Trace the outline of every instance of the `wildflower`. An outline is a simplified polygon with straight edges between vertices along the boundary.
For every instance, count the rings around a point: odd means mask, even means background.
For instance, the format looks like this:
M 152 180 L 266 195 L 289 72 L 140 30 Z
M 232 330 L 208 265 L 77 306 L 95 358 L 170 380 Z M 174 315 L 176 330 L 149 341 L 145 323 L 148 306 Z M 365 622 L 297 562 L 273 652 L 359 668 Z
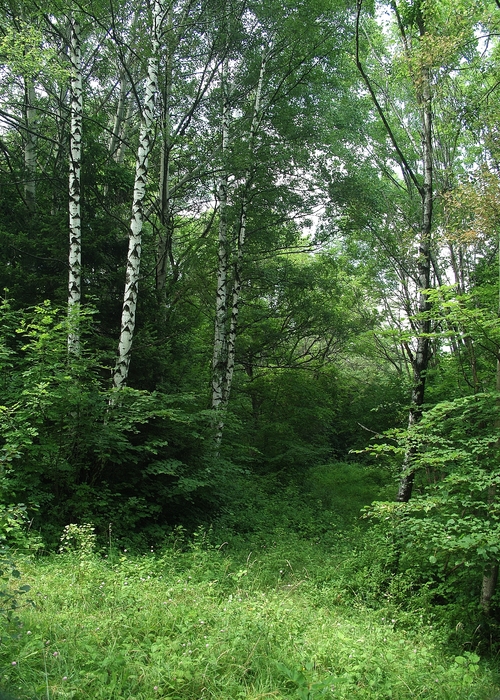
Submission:
M 59 655 L 59 652 L 55 651 L 54 653 L 53 651 L 53 656 L 56 657 Z
M 26 634 L 29 635 L 33 634 L 32 633 L 32 632 L 28 630 Z
M 17 662 L 16 661 L 12 661 L 12 666 L 16 666 L 17 664 Z
M 67 679 L 67 676 L 65 676 L 61 679 L 64 681 L 68 680 Z

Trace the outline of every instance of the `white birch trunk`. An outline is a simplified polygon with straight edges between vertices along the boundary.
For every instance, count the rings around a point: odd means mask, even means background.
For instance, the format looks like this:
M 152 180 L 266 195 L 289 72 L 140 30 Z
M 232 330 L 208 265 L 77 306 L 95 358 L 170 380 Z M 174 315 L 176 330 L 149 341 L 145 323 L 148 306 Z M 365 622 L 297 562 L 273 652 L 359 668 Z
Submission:
M 253 164 L 255 141 L 261 118 L 261 103 L 263 83 L 268 55 L 266 54 L 262 60 L 255 96 L 249 143 L 249 164 L 245 174 L 241 197 L 240 213 L 233 257 L 233 270 L 230 319 L 228 329 L 228 269 L 229 265 L 227 249 L 227 224 L 225 211 L 227 204 L 227 179 L 221 191 L 221 209 L 219 231 L 218 270 L 214 350 L 212 366 L 212 409 L 216 412 L 215 431 L 216 446 L 220 445 L 224 427 L 223 413 L 227 407 L 231 390 L 235 363 L 235 351 L 242 280 L 242 267 L 246 234 L 249 197 L 253 173 Z
M 71 98 L 70 156 L 69 161 L 69 270 L 68 293 L 68 313 L 70 325 L 70 331 L 68 335 L 68 352 L 78 354 L 80 350 L 80 343 L 78 317 L 81 298 L 81 209 L 80 205 L 81 177 L 82 126 L 83 110 L 83 98 L 81 64 L 81 45 L 79 23 L 72 15 L 70 29 Z
M 483 575 L 480 600 L 480 605 L 482 609 L 486 614 L 490 613 L 491 602 L 496 590 L 498 581 L 499 567 L 498 560 L 488 566 Z M 496 499 L 496 484 L 492 484 L 489 489 L 488 494 L 488 506 L 492 506 Z M 500 362 L 497 362 L 497 390 L 500 383 Z
M 228 404 L 232 383 L 234 371 L 237 330 L 242 280 L 242 273 L 243 253 L 246 234 L 246 228 L 248 204 L 248 188 L 246 187 L 242 198 L 236 245 L 233 262 L 233 282 L 231 300 L 231 310 L 229 330 L 227 340 L 227 357 L 225 375 L 223 385 L 222 403 L 225 408 Z
M 212 362 L 212 408 L 217 411 L 223 399 L 223 382 L 226 346 L 227 306 L 228 287 L 228 268 L 229 262 L 227 232 L 228 175 L 226 165 L 226 158 L 229 136 L 229 107 L 227 93 L 224 98 L 222 122 L 222 151 L 223 171 L 221 175 L 218 188 L 219 192 L 219 210 L 217 279 L 214 344 Z
M 429 66 L 422 65 L 421 70 L 413 78 L 422 125 L 422 154 L 423 182 L 422 184 L 401 149 L 387 118 L 384 110 L 361 63 L 359 53 L 359 31 L 362 0 L 358 0 L 356 22 L 356 64 L 364 80 L 373 101 L 399 159 L 405 179 L 408 183 L 412 182 L 421 197 L 421 225 L 419 239 L 419 248 L 417 261 L 419 294 L 418 309 L 421 314 L 428 311 L 430 307 L 425 291 L 430 287 L 432 221 L 433 209 L 433 179 L 431 71 Z M 408 423 L 409 429 L 420 419 L 425 393 L 425 385 L 430 353 L 430 343 L 429 339 L 430 321 L 425 316 L 423 321 L 417 321 L 418 335 L 415 356 L 410 355 L 413 373 L 413 385 Z M 409 443 L 405 456 L 397 497 L 397 501 L 406 502 L 411 498 L 415 473 L 412 469 L 413 448 Z M 396 16 L 398 26 L 407 57 L 411 62 L 411 50 L 398 9 L 397 3 L 391 0 L 390 4 Z M 417 15 L 417 21 L 421 43 L 426 33 L 425 23 L 422 15 Z
M 242 281 L 242 266 L 247 224 L 247 215 L 251 183 L 253 175 L 253 164 L 255 141 L 260 122 L 262 89 L 267 60 L 267 54 L 262 60 L 255 96 L 253 115 L 250 129 L 249 164 L 246 174 L 243 188 L 236 246 L 233 263 L 233 280 L 230 324 L 227 342 L 227 356 L 226 375 L 224 381 L 222 402 L 226 407 L 229 399 L 234 371 L 236 339 Z
M 125 142 L 133 109 L 133 100 L 129 99 L 130 83 L 130 73 L 123 64 L 119 69 L 119 81 L 120 89 L 116 112 L 111 130 L 108 149 L 111 156 L 115 162 L 122 163 L 125 149 Z M 135 10 L 130 29 L 130 46 L 133 46 L 137 38 L 136 32 L 139 10 Z M 129 61 L 131 51 L 127 51 L 127 56 L 122 57 L 122 61 Z
M 159 32 L 162 10 L 162 4 L 160 0 L 155 0 L 153 14 L 153 26 L 152 55 L 148 62 L 148 69 L 136 165 L 131 222 L 130 227 L 125 287 L 122 311 L 118 356 L 113 375 L 113 383 L 116 388 L 120 388 L 125 385 L 128 377 L 133 339 L 135 331 L 142 242 L 143 214 L 143 204 L 146 191 L 148 168 L 148 160 L 151 148 L 154 103 L 158 82 L 159 56 Z

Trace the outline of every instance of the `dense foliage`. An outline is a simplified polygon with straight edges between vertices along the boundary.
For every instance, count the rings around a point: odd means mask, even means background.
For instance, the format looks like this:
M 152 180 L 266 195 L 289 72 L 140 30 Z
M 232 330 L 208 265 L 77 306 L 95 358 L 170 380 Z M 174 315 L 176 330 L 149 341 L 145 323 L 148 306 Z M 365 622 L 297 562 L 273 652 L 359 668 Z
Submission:
M 48 564 L 49 577 L 80 559 L 83 587 L 127 578 L 128 564 L 116 552 L 166 548 L 162 558 L 148 563 L 156 578 L 185 564 L 168 546 L 175 532 L 206 532 L 211 545 L 228 541 L 238 557 L 252 545 L 284 547 L 286 537 L 325 558 L 325 567 L 345 567 L 336 584 L 339 597 L 375 610 L 390 601 L 398 615 L 439 620 L 446 628 L 439 641 L 455 645 L 453 671 L 464 695 L 479 671 L 477 653 L 497 652 L 499 529 L 500 362 L 498 73 L 500 12 L 497 0 L 414 0 L 278 2 L 274 0 L 114 0 L 110 2 L 0 0 L 0 289 L 4 290 L 0 307 L 0 527 L 3 615 L 12 642 L 26 623 L 17 614 L 29 592 L 18 579 L 17 556 L 63 552 Z M 278 682 L 304 699 L 328 696 L 333 668 L 315 658 L 285 660 L 253 672 L 274 680 L 250 692 L 272 693 Z M 206 570 L 200 581 L 237 581 L 212 550 L 194 549 Z M 375 692 L 364 670 L 357 675 L 343 667 L 338 693 Z M 297 605 L 313 605 L 324 574 Z M 336 538 L 350 542 L 340 558 L 329 559 Z M 412 697 L 401 689 L 391 694 L 381 684 L 380 697 Z M 112 567 L 99 562 L 96 551 L 115 557 Z M 116 669 L 101 682 L 119 684 Z M 369 671 L 382 683 L 380 666 Z M 200 696 L 198 679 L 189 692 Z

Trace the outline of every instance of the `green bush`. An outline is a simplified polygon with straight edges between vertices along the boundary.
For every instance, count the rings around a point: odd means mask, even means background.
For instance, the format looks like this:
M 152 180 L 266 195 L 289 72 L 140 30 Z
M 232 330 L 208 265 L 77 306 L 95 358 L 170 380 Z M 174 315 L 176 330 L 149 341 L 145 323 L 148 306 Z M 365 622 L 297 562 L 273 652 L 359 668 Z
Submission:
M 100 536 L 105 537 L 111 522 L 115 538 L 143 544 L 159 537 L 169 525 L 197 518 L 201 509 L 215 509 L 229 467 L 226 463 L 210 461 L 205 439 L 208 428 L 207 417 L 195 396 L 171 396 L 157 392 L 142 391 L 127 387 L 118 393 L 109 389 L 109 374 L 104 378 L 99 357 L 87 352 L 86 339 L 93 331 L 93 313 L 83 311 L 80 324 L 82 353 L 69 358 L 67 349 L 68 321 L 66 313 L 47 302 L 28 312 L 5 312 L 9 321 L 0 332 L 0 367 L 6 387 L 0 412 L 0 475 L 4 476 L 1 503 L 23 502 L 27 505 L 34 527 L 40 530 L 47 545 L 56 548 L 60 531 L 67 523 L 93 521 Z

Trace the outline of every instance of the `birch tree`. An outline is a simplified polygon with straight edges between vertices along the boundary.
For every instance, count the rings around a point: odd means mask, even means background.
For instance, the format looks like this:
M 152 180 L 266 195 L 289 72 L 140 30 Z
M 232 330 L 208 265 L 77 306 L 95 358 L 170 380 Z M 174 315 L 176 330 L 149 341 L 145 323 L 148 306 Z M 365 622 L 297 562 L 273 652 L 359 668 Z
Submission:
M 445 75 L 443 66 L 457 65 L 460 59 L 460 49 L 465 44 L 462 32 L 455 39 L 439 14 L 443 7 L 431 7 L 424 2 L 390 1 L 389 5 L 401 50 L 390 49 L 392 59 L 400 72 L 402 68 L 407 81 L 405 89 L 400 86 L 399 94 L 379 86 L 384 82 L 394 88 L 387 76 L 372 79 L 361 57 L 362 30 L 361 25 L 362 0 L 358 0 L 356 24 L 356 63 L 391 146 L 393 162 L 400 171 L 402 178 L 398 183 L 395 165 L 389 165 L 385 172 L 397 184 L 399 191 L 407 193 L 408 229 L 415 232 L 416 243 L 408 242 L 411 260 L 406 260 L 406 268 L 401 254 L 394 256 L 405 288 L 404 292 L 407 321 L 416 336 L 414 346 L 405 345 L 413 376 L 408 423 L 410 429 L 421 417 L 430 358 L 431 307 L 427 293 L 434 280 L 439 285 L 441 278 L 433 233 L 435 229 L 434 202 L 436 198 L 435 120 L 438 109 L 436 94 Z M 415 473 L 412 467 L 412 449 L 410 444 L 405 458 L 397 496 L 398 501 L 407 502 L 411 496 Z M 418 198 L 418 208 L 412 204 L 415 193 Z M 412 220 L 413 210 L 419 217 Z
M 220 109 L 220 133 L 222 152 L 217 190 L 219 223 L 218 228 L 214 340 L 211 367 L 211 406 L 213 413 L 214 436 L 217 449 L 220 445 L 235 372 L 238 326 L 244 279 L 244 266 L 249 237 L 255 236 L 256 220 L 266 212 L 266 216 L 284 222 L 292 216 L 294 207 L 306 212 L 311 203 L 308 199 L 305 173 L 310 167 L 313 144 L 319 133 L 317 115 L 312 105 L 306 118 L 303 114 L 303 102 L 299 108 L 303 124 L 310 126 L 310 131 L 304 131 L 299 138 L 294 130 L 292 114 L 299 86 L 310 85 L 320 58 L 339 37 L 342 21 L 332 28 L 322 5 L 315 6 L 307 17 L 278 11 L 271 21 L 268 8 L 256 4 L 245 11 L 243 22 L 249 38 L 237 58 L 232 57 L 221 72 Z M 280 120 L 288 109 L 290 117 L 285 128 Z M 263 248 L 272 244 L 270 235 L 267 242 L 261 239 Z M 280 169 L 287 174 L 285 181 L 281 180 Z M 311 30 L 308 34 L 303 30 L 305 25 Z M 279 193 L 275 201 L 270 193 Z
M 229 178 L 227 159 L 229 136 L 229 128 L 230 112 L 228 74 L 229 70 L 228 61 L 224 60 L 221 74 L 222 127 L 221 132 L 221 158 L 222 164 L 218 187 L 219 211 L 217 261 L 217 276 L 215 310 L 215 326 L 212 363 L 212 389 L 211 404 L 216 416 L 216 442 L 219 443 L 222 437 L 223 421 L 218 415 L 219 409 L 223 408 L 224 386 L 224 369 L 226 354 L 227 307 L 229 263 L 227 214 Z
M 120 83 L 118 102 L 109 140 L 109 152 L 114 161 L 122 164 L 124 155 L 124 144 L 126 140 L 126 135 L 127 127 L 130 122 L 133 103 L 129 96 L 130 86 L 127 73 L 122 69 L 119 76 L 119 85 Z
M 242 281 L 242 267 L 247 226 L 247 220 L 251 186 L 254 173 L 254 162 L 257 132 L 262 118 L 261 106 L 263 83 L 267 62 L 272 48 L 266 48 L 262 57 L 253 105 L 253 111 L 250 125 L 248 143 L 248 166 L 244 174 L 240 195 L 239 210 L 232 254 L 232 284 L 229 292 L 228 288 L 229 278 L 228 273 L 227 238 L 225 212 L 219 228 L 219 247 L 217 280 L 216 323 L 213 362 L 213 382 L 212 407 L 218 415 L 227 408 L 233 379 L 236 348 L 236 340 Z M 217 419 L 216 442 L 220 442 L 222 436 L 223 418 Z M 232 306 L 228 309 L 229 298 Z M 227 130 L 227 125 L 223 125 L 223 130 Z M 226 113 L 222 117 L 225 122 Z M 222 135 L 227 139 L 227 133 Z M 226 196 L 223 190 L 222 197 Z
M 128 377 L 132 347 L 135 330 L 142 243 L 142 232 L 144 221 L 144 207 L 148 170 L 148 164 L 152 143 L 152 131 L 155 96 L 157 91 L 160 36 L 161 24 L 164 12 L 161 0 L 155 0 L 153 10 L 151 55 L 148 60 L 148 65 L 144 99 L 136 163 L 131 222 L 130 227 L 125 288 L 123 301 L 118 356 L 113 375 L 114 386 L 118 389 L 125 385 Z
M 83 95 L 81 61 L 81 44 L 80 27 L 76 17 L 73 13 L 70 19 L 70 37 L 69 54 L 71 69 L 70 143 L 69 160 L 69 270 L 68 293 L 68 312 L 71 329 L 68 338 L 68 348 L 70 353 L 79 354 L 80 348 L 79 327 L 78 318 L 82 292 L 81 287 L 81 258 L 82 238 L 81 215 L 81 167 L 82 147 Z
M 22 88 L 21 113 L 18 119 L 11 110 L 2 110 L 2 117 L 19 129 L 22 135 L 24 170 L 22 179 L 24 200 L 25 205 L 30 215 L 35 214 L 36 204 L 37 137 L 36 80 L 44 61 L 41 46 L 43 40 L 38 25 L 38 18 L 32 6 L 12 3 L 5 13 L 5 19 L 9 20 L 11 25 L 3 28 L 3 35 L 0 40 L 0 52 L 11 72 L 11 78 L 18 74 Z

